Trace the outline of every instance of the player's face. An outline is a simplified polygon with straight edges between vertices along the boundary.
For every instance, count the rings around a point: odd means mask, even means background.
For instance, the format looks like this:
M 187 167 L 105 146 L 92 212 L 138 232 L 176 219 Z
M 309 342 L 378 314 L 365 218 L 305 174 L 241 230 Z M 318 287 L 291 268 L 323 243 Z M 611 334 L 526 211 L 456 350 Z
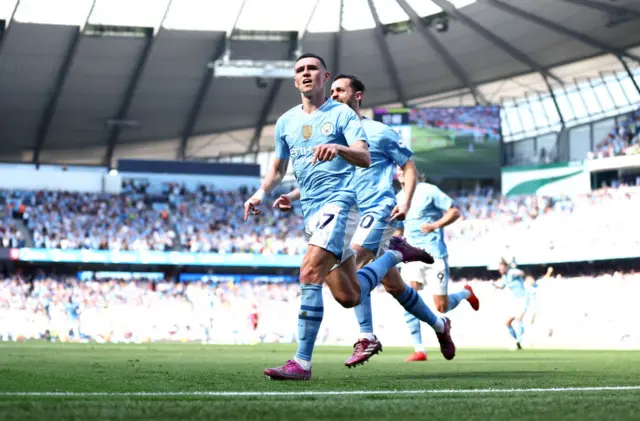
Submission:
M 357 110 L 359 101 L 362 99 L 362 92 L 358 91 L 359 92 L 354 91 L 351 85 L 350 80 L 346 78 L 342 78 L 334 81 L 331 87 L 330 96 L 333 100 L 343 103 L 355 110 Z
M 500 262 L 499 265 L 498 270 L 501 275 L 504 275 L 507 271 L 507 266 L 504 262 Z
M 329 80 L 330 75 L 322 65 L 318 59 L 312 58 L 304 58 L 296 62 L 294 69 L 295 73 L 294 78 L 294 85 L 301 93 L 310 95 L 319 91 L 323 91 L 325 83 Z

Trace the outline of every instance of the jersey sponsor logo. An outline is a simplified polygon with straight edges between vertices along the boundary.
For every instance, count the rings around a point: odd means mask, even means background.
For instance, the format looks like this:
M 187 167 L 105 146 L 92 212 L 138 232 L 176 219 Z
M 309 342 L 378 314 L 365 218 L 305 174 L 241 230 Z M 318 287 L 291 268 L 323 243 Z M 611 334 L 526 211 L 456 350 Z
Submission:
M 334 127 L 332 123 L 328 122 L 325 122 L 321 127 L 321 131 L 323 135 L 327 136 L 333 133 Z
M 302 133 L 305 140 L 309 140 L 311 138 L 313 131 L 313 129 L 311 125 L 304 125 L 302 129 Z

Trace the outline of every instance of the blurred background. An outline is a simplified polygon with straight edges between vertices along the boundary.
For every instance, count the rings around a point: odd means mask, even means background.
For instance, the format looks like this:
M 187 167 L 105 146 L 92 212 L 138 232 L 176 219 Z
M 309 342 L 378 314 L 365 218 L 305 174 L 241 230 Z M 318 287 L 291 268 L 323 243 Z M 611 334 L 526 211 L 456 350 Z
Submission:
M 554 275 L 540 280 L 527 322 L 526 347 L 640 348 L 640 311 L 635 304 L 640 291 L 640 4 L 633 0 L 159 0 L 0 0 L 0 341 L 118 342 L 187 341 L 217 344 L 295 342 L 299 301 L 298 270 L 306 245 L 300 209 L 286 215 L 265 206 L 261 217 L 242 222 L 242 203 L 256 190 L 274 155 L 273 126 L 279 115 L 300 101 L 291 81 L 295 56 L 307 51 L 324 56 L 331 72 L 356 73 L 367 86 L 364 115 L 392 126 L 410 147 L 421 174 L 455 198 L 463 217 L 446 230 L 454 290 L 470 282 L 483 303 L 479 314 L 464 305 L 452 313 L 454 338 L 460 346 L 503 347 L 510 343 L 504 327 L 507 292 L 494 290 L 487 281 L 498 279 L 497 262 L 504 255 L 537 280 L 552 266 Z M 410 345 L 401 307 L 382 290 L 373 293 L 375 330 L 385 345 Z M 359 332 L 355 317 L 328 296 L 320 343 L 351 345 Z M 291 172 L 271 198 L 296 186 Z

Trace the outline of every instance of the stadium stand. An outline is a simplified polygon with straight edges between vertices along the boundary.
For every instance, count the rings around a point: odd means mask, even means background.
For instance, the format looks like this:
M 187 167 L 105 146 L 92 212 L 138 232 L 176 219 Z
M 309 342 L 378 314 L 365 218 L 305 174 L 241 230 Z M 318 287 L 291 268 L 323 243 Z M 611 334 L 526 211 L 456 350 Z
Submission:
M 20 209 L 15 210 L 15 215 L 26 222 L 35 247 L 64 249 L 188 251 L 192 252 L 241 253 L 299 255 L 307 249 L 301 212 L 282 213 L 265 204 L 261 217 L 254 223 L 243 222 L 243 203 L 249 195 L 248 189 L 226 190 L 204 185 L 192 190 L 178 184 L 168 184 L 156 190 L 126 188 L 127 193 L 119 195 L 78 193 L 4 191 L 3 196 L 11 196 Z M 551 249 L 569 246 L 578 237 L 583 245 L 617 241 L 615 235 L 628 236 L 635 229 L 627 223 L 634 218 L 635 209 L 640 209 L 640 188 L 624 183 L 613 183 L 616 187 L 608 187 L 585 195 L 545 197 L 501 197 L 492 188 L 450 193 L 462 211 L 462 219 L 445 231 L 452 254 L 465 253 L 477 246 L 497 249 L 506 243 L 516 248 L 526 246 Z M 10 224 L 3 225 L 3 240 L 16 247 L 24 245 L 23 234 Z M 596 230 L 584 221 L 598 221 Z M 607 214 L 616 214 L 617 218 L 606 218 Z
M 599 159 L 616 156 L 627 155 L 636 155 L 640 154 L 640 108 L 633 113 L 630 113 L 627 117 L 623 119 L 614 127 L 608 135 L 597 144 L 594 151 L 590 151 L 587 155 L 587 159 Z
M 296 313 L 299 307 L 299 286 L 294 283 L 273 284 L 260 282 L 226 283 L 175 283 L 167 280 L 156 282 L 142 280 L 126 282 L 116 279 L 83 282 L 75 278 L 41 278 L 28 282 L 24 277 L 16 276 L 0 281 L 0 338 L 6 340 L 45 338 L 51 340 L 132 343 L 169 340 L 229 344 L 265 342 L 272 343 L 296 341 Z M 578 346 L 584 348 L 600 346 L 622 347 L 640 345 L 640 331 L 636 322 L 640 316 L 640 310 L 634 301 L 640 291 L 640 273 L 613 271 L 606 273 L 559 276 L 539 282 L 534 323 L 528 322 L 527 346 Z M 483 298 L 483 311 L 476 313 L 462 305 L 456 315 L 457 324 L 456 341 L 464 346 L 505 346 L 509 343 L 501 322 L 504 308 L 500 304 L 507 293 L 493 289 L 485 279 L 459 279 L 464 282 L 470 282 Z M 407 340 L 403 313 L 394 300 L 381 288 L 372 293 L 376 319 L 376 332 L 390 345 L 405 345 Z M 330 292 L 325 288 L 326 313 L 320 340 L 326 344 L 350 345 L 358 328 L 353 315 L 330 298 Z M 559 303 L 569 293 L 573 310 L 568 314 Z M 426 334 L 427 344 L 436 346 L 435 339 Z

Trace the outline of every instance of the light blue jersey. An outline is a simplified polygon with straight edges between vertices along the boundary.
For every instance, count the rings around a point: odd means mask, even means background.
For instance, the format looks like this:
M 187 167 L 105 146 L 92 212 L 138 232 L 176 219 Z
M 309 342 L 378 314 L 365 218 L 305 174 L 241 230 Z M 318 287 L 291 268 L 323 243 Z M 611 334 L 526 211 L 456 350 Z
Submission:
M 355 207 L 356 195 L 353 185 L 355 167 L 339 155 L 331 161 L 318 162 L 312 165 L 315 146 L 333 143 L 348 146 L 360 140 L 368 140 L 358 116 L 348 105 L 328 99 L 314 112 L 310 114 L 303 112 L 301 104 L 292 108 L 278 119 L 275 129 L 275 139 L 276 157 L 282 159 L 291 159 L 293 170 L 300 188 L 302 209 L 306 224 L 326 203 L 336 203 L 345 208 Z
M 511 268 L 503 275 L 498 283 L 499 286 L 503 286 L 510 291 L 513 297 L 518 299 L 526 297 L 526 293 L 525 284 L 524 274 L 520 269 Z
M 441 219 L 445 212 L 453 206 L 453 202 L 451 198 L 440 190 L 437 186 L 427 183 L 418 183 L 413 198 L 411 206 L 404 222 L 404 233 L 407 240 L 411 245 L 422 248 L 435 258 L 442 259 L 448 256 L 447 249 L 444 238 L 444 228 L 439 228 L 428 234 L 422 233 L 421 226 L 425 223 L 433 223 Z M 400 191 L 397 196 L 398 201 L 404 200 L 404 191 Z
M 390 217 L 391 212 L 397 203 L 393 186 L 393 176 L 395 166 L 403 166 L 412 157 L 412 152 L 401 144 L 401 138 L 395 131 L 385 124 L 369 119 L 362 119 L 362 125 L 367 135 L 371 157 L 371 163 L 369 168 L 357 168 L 356 173 L 357 177 L 356 186 L 359 207 L 361 214 L 375 212 L 384 217 Z

